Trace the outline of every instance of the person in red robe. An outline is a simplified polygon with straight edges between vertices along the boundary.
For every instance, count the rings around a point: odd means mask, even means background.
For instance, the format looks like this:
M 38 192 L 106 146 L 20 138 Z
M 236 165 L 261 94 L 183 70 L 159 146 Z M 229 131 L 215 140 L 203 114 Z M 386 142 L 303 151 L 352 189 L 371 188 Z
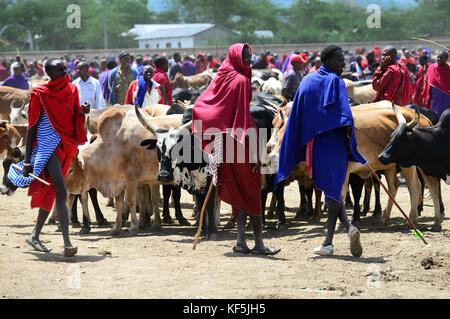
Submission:
M 428 69 L 430 65 L 428 62 L 428 57 L 427 55 L 424 55 L 420 56 L 419 61 L 420 66 L 417 73 L 416 77 L 416 81 L 414 89 L 415 89 L 414 93 L 413 104 L 415 104 L 421 107 L 426 107 L 425 101 L 423 96 L 425 91 L 426 85 L 426 76 Z
M 410 79 L 409 72 L 403 64 L 397 62 L 397 51 L 393 46 L 388 46 L 383 51 L 381 64 L 374 73 L 372 84 L 373 88 L 377 93 L 373 102 L 377 102 L 383 100 L 393 101 L 396 105 L 403 106 L 411 104 L 413 91 L 412 85 Z
M 38 217 L 33 232 L 26 242 L 36 250 L 46 252 L 50 251 L 38 239 L 43 226 L 56 199 L 56 209 L 64 242 L 64 257 L 70 257 L 76 254 L 77 250 L 70 242 L 68 224 L 68 211 L 66 205 L 67 192 L 65 188 L 64 179 L 68 172 L 72 158 L 77 154 L 77 147 L 88 141 L 84 130 L 85 114 L 89 113 L 89 104 L 86 103 L 80 108 L 77 87 L 71 83 L 64 62 L 58 59 L 52 59 L 46 62 L 45 69 L 51 80 L 47 83 L 35 88 L 31 94 L 28 112 L 29 121 L 28 125 L 26 149 L 23 172 L 23 177 L 28 177 L 33 171 L 31 160 L 32 151 L 36 144 L 37 126 L 43 111 L 50 121 L 51 125 L 61 139 L 55 150 L 48 160 L 46 167 L 39 177 L 52 184 L 47 186 L 35 179 L 28 188 L 28 195 L 32 197 L 31 202 L 31 208 L 39 208 Z
M 248 45 L 239 43 L 231 46 L 228 50 L 228 56 L 220 67 L 216 76 L 207 89 L 199 98 L 193 107 L 193 134 L 200 139 L 203 150 L 209 154 L 212 160 L 211 169 L 213 173 L 213 180 L 219 198 L 232 206 L 237 225 L 237 242 L 233 249 L 235 253 L 276 254 L 281 250 L 265 246 L 262 239 L 261 178 L 259 157 L 254 143 L 257 135 L 256 127 L 250 115 L 250 104 L 252 96 L 251 79 L 252 74 L 251 63 L 252 50 Z M 251 251 L 247 246 L 245 236 L 245 225 L 248 214 L 253 226 L 255 246 Z M 213 143 L 209 143 L 213 137 Z
M 428 109 L 432 110 L 434 112 L 440 117 L 444 111 L 450 107 L 450 67 L 447 62 L 448 60 L 448 51 L 441 51 L 437 58 L 437 62 L 431 65 L 428 70 L 426 77 L 426 86 L 424 90 L 424 101 Z
M 142 108 L 156 104 L 164 104 L 164 100 L 160 89 L 160 85 L 155 81 L 152 78 L 154 74 L 154 68 L 150 65 L 145 65 L 142 70 L 143 75 L 138 77 L 138 79 L 131 82 L 126 95 L 125 104 L 138 105 Z
M 212 54 L 208 54 L 207 56 L 208 66 L 207 64 L 207 69 L 213 69 L 218 63 L 218 61 L 214 58 Z
M 199 52 L 197 55 L 195 63 L 195 65 L 197 69 L 197 74 L 204 72 L 207 68 L 208 62 L 205 56 L 202 52 Z
M 167 75 L 169 68 L 169 62 L 165 56 L 158 56 L 154 61 L 155 66 L 153 80 L 159 84 L 162 95 L 164 100 L 164 104 L 171 106 L 173 102 L 172 95 L 172 87 L 169 79 Z

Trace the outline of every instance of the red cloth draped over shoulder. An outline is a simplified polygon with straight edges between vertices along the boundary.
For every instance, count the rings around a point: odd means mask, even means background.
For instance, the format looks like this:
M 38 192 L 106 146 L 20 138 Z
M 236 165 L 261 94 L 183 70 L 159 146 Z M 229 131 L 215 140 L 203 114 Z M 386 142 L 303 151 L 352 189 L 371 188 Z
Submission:
M 441 66 L 437 63 L 433 63 L 428 69 L 426 76 L 425 86 L 423 90 L 423 97 L 427 108 L 431 109 L 431 86 L 436 88 L 445 93 L 450 94 L 450 67 L 447 63 L 445 66 Z
M 408 71 L 403 64 L 393 64 L 384 68 L 378 67 L 373 76 L 373 80 L 372 84 L 374 89 L 377 93 L 373 102 L 377 102 L 383 100 L 393 101 L 396 105 L 403 106 L 410 104 L 412 100 L 413 90 Z
M 32 127 L 38 122 L 41 112 L 45 111 L 50 121 L 52 126 L 61 138 L 61 142 L 56 149 L 57 154 L 61 163 L 62 173 L 65 178 L 69 169 L 72 158 L 76 155 L 78 146 L 88 141 L 84 127 L 85 116 L 81 114 L 77 87 L 70 83 L 70 78 L 67 76 L 54 80 L 35 88 L 31 94 L 30 103 L 28 111 L 29 122 L 28 128 Z M 55 198 L 55 194 L 53 185 L 47 186 L 36 180 L 31 183 L 27 195 L 32 196 L 31 203 L 31 209 L 36 207 L 51 211 Z M 50 183 L 52 182 L 46 168 L 39 177 Z
M 426 107 L 424 97 L 426 86 L 426 74 L 428 67 L 429 69 L 429 64 L 426 70 L 423 66 L 419 67 L 417 74 L 416 81 L 414 89 L 415 89 L 414 95 L 413 104 L 415 104 L 422 107 Z
M 226 133 L 240 143 L 237 147 L 243 147 L 246 143 L 246 132 L 250 129 L 257 129 L 250 115 L 250 104 L 252 96 L 251 81 L 252 71 L 250 65 L 243 64 L 242 53 L 244 46 L 250 47 L 246 44 L 235 44 L 229 48 L 227 57 L 220 67 L 216 76 L 207 89 L 199 98 L 193 107 L 193 134 L 201 140 L 202 149 L 211 155 L 213 142 L 204 137 L 205 133 L 210 136 Z M 218 178 L 217 193 L 220 199 L 233 206 L 233 213 L 237 213 L 239 209 L 253 215 L 261 215 L 261 177 L 260 172 L 253 174 L 251 170 L 253 165 L 248 162 L 244 163 L 228 163 L 224 160 L 218 170 Z M 222 156 L 226 156 L 224 147 Z M 249 148 L 245 147 L 247 153 Z

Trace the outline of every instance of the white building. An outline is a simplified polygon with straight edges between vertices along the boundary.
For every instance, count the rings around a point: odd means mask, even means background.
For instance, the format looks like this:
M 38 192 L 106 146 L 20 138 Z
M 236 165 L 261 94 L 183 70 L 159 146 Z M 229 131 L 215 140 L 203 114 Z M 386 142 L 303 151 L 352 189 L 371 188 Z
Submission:
M 211 45 L 216 41 L 227 40 L 237 33 L 228 29 L 217 25 L 204 23 L 206 24 L 136 24 L 127 34 L 135 34 L 135 38 L 138 42 L 138 47 L 141 49 L 150 48 L 148 49 L 183 48 L 190 48 L 203 47 Z

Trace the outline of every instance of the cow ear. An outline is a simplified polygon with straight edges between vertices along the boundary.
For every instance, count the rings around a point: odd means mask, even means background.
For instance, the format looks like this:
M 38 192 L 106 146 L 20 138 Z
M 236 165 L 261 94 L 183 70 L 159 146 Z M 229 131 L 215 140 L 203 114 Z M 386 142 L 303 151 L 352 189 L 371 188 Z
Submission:
M 155 148 L 156 146 L 157 141 L 154 139 L 148 139 L 141 142 L 140 146 L 145 147 L 147 148 L 145 149 L 151 150 Z
M 13 157 L 16 158 L 20 158 L 22 154 L 21 150 L 17 147 L 14 147 L 12 150 Z

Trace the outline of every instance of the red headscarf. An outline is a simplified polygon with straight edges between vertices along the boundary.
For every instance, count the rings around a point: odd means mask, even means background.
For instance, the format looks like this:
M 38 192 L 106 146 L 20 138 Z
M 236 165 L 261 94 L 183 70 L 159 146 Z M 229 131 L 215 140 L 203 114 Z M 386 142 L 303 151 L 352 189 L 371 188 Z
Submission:
M 231 127 L 231 134 L 239 142 L 244 143 L 246 130 L 250 128 L 256 128 L 250 114 L 250 104 L 252 97 L 251 81 L 252 71 L 250 65 L 245 65 L 242 60 L 242 53 L 244 46 L 251 47 L 246 44 L 242 44 L 238 43 L 233 45 L 229 48 L 227 57 L 220 67 L 214 79 L 206 90 L 198 99 L 193 109 L 193 134 L 202 140 L 202 147 L 206 152 L 210 153 L 211 149 L 205 148 L 210 141 L 203 140 L 201 136 L 206 130 L 214 128 L 216 131 L 212 135 L 220 133 L 227 133 L 227 129 Z
M 427 107 L 431 107 L 431 86 L 432 86 L 447 94 L 450 94 L 450 67 L 447 63 L 445 66 L 441 66 L 437 63 L 433 63 L 428 69 L 426 76 L 426 81 L 423 95 L 425 103 L 426 103 Z
M 77 87 L 70 83 L 70 76 L 64 76 L 35 88 L 31 94 L 30 105 L 28 112 L 29 121 L 28 126 L 29 128 L 36 124 L 43 109 L 44 109 L 53 127 L 64 143 L 75 145 L 81 145 L 87 142 L 86 133 L 84 129 L 84 123 L 85 119 L 81 112 Z

